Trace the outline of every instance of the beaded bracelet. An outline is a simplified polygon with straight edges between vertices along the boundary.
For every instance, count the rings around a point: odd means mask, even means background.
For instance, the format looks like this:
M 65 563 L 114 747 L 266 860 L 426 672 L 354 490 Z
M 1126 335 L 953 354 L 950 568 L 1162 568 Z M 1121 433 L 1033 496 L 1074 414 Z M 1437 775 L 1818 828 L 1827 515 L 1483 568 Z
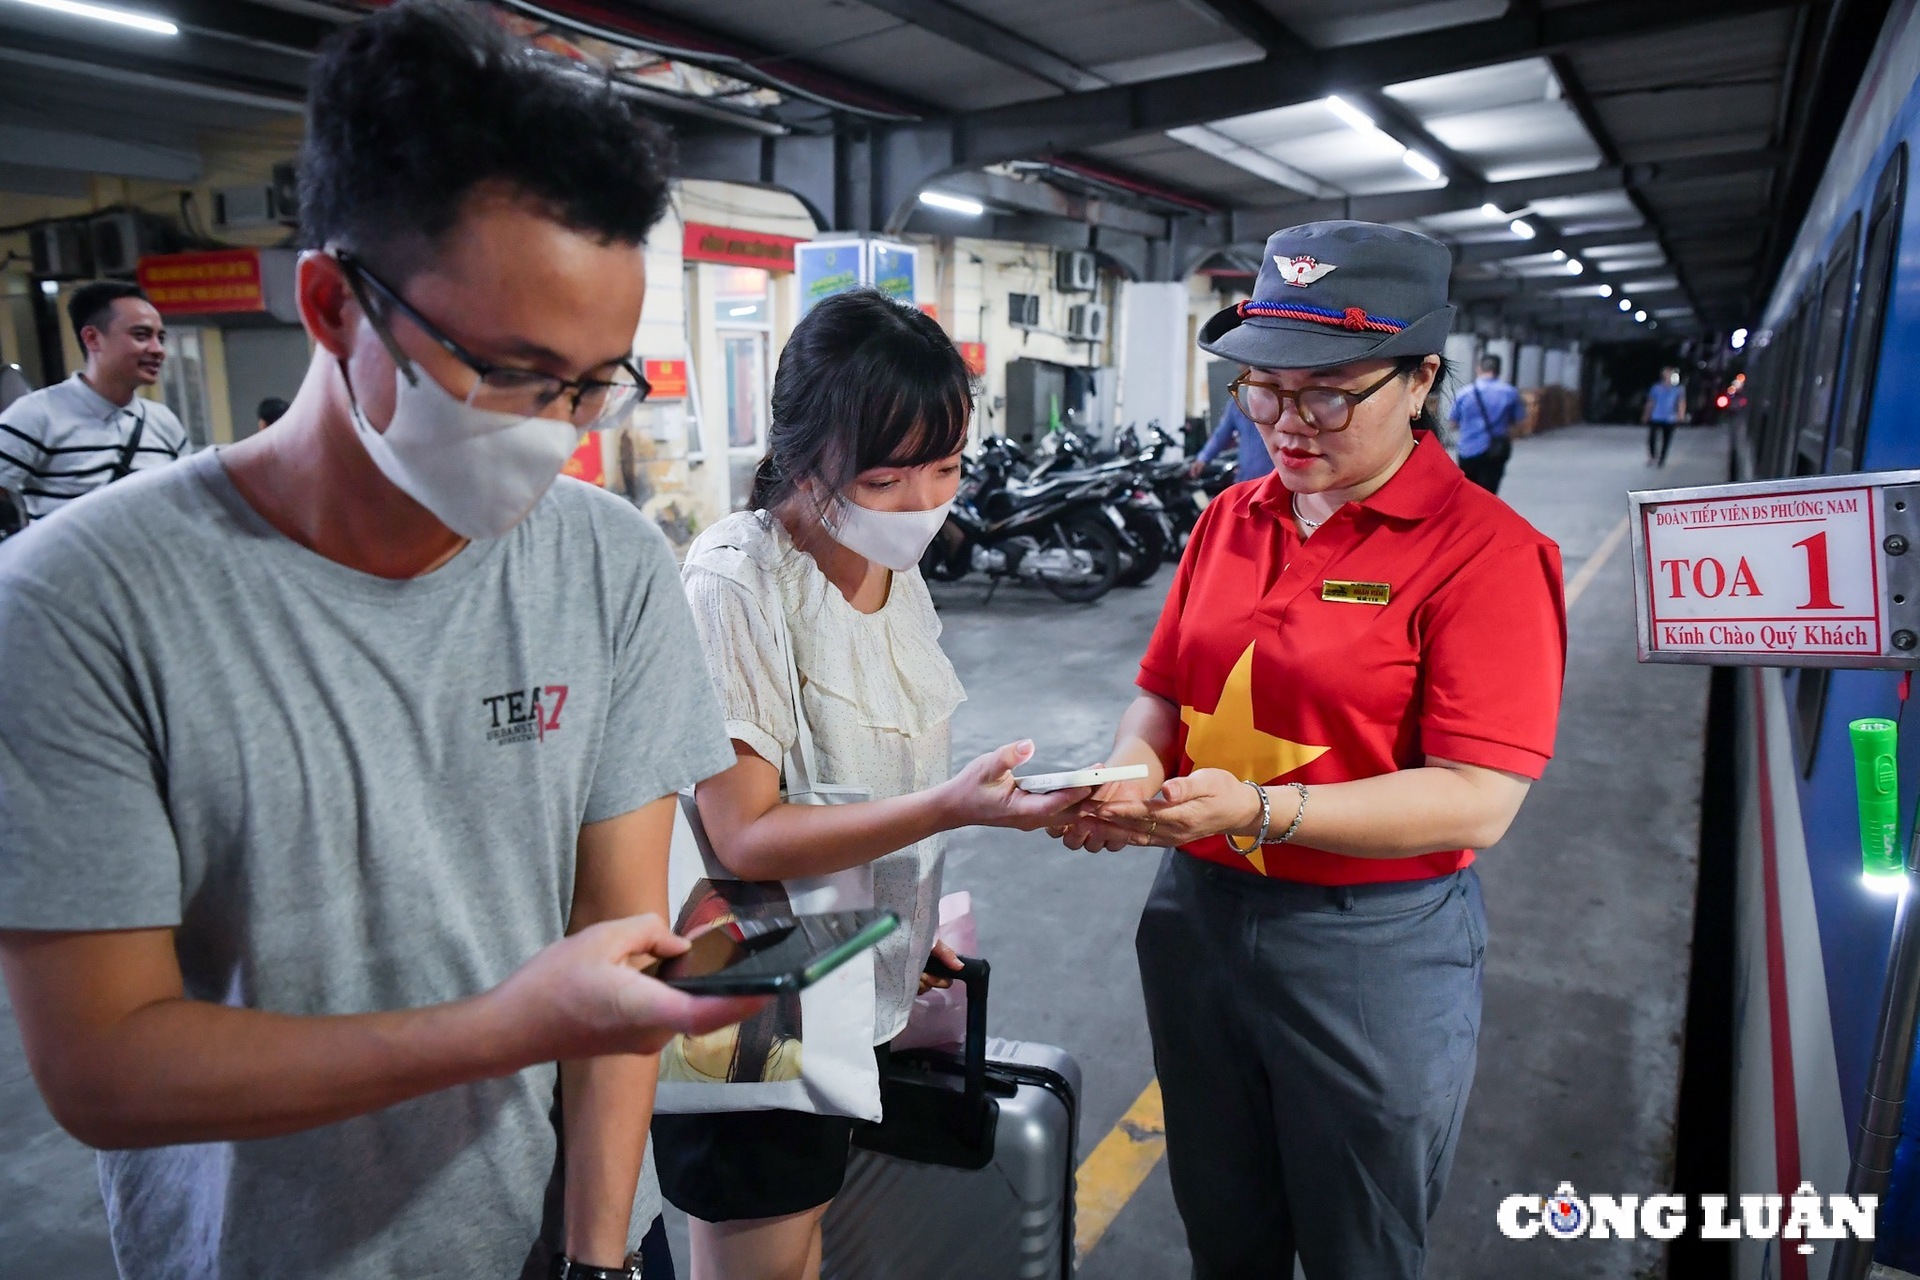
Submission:
M 1303 820 L 1308 798 L 1308 789 L 1304 784 L 1296 781 L 1284 784 L 1297 790 L 1300 798 L 1299 806 L 1293 819 L 1283 834 L 1271 844 L 1287 844 L 1294 836 L 1300 827 Z

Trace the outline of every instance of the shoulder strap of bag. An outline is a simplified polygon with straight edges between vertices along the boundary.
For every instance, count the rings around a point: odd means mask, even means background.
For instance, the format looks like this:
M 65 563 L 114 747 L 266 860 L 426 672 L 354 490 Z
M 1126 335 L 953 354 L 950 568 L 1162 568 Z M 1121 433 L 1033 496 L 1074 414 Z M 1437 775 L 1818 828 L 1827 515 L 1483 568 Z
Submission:
M 112 483 L 123 479 L 131 472 L 133 460 L 141 442 L 147 423 L 146 413 L 143 408 L 136 415 L 136 425 L 121 450 L 108 482 Z
M 810 791 L 817 776 L 815 747 L 805 713 L 791 630 L 788 624 L 783 603 L 776 598 L 775 603 L 775 623 L 784 657 L 795 723 L 795 741 L 787 762 L 787 789 L 791 794 Z
M 1480 409 L 1483 419 L 1483 424 L 1488 433 L 1490 442 L 1495 436 L 1494 423 L 1488 411 L 1477 385 L 1470 388 Z M 1503 431 L 1497 434 L 1503 439 L 1507 433 Z

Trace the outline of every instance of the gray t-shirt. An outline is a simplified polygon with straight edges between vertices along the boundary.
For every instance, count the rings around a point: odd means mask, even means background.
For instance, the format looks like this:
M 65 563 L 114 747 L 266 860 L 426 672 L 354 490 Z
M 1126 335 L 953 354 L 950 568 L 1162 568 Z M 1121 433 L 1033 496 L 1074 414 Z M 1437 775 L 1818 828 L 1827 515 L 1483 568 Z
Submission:
M 0 927 L 53 930 L 172 927 L 188 997 L 302 1016 L 402 1009 L 467 997 L 490 988 L 565 931 L 580 825 L 621 815 L 729 767 L 733 760 L 666 541 L 635 509 L 604 491 L 562 479 L 522 525 L 416 580 L 380 580 L 324 559 L 277 533 L 243 501 L 211 450 L 177 466 L 132 477 L 0 544 Z M 551 1065 L 427 1096 L 371 1115 L 284 1138 L 103 1153 L 99 1171 L 123 1277 L 515 1277 L 559 1216 L 548 1189 L 557 1164 Z M 649 1165 L 634 1223 L 643 1231 L 660 1203 Z

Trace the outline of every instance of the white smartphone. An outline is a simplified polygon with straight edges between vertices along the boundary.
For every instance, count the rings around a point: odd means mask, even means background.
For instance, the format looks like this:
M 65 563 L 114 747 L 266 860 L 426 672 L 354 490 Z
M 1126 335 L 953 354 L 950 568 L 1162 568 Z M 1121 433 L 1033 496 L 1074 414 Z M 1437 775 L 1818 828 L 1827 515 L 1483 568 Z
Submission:
M 1107 783 L 1142 779 L 1148 776 L 1148 767 L 1143 765 L 1101 767 L 1015 778 L 1016 785 L 1029 793 L 1047 793 L 1074 788 L 1099 786 Z

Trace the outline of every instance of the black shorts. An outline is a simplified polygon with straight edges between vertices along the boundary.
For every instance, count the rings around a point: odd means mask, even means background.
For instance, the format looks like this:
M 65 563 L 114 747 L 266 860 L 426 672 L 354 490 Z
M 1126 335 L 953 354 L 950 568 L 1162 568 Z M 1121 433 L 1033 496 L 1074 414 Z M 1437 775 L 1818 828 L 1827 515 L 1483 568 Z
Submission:
M 844 1181 L 855 1119 L 787 1111 L 656 1114 L 652 1128 L 655 1161 L 664 1198 L 692 1217 L 711 1222 L 772 1218 L 800 1212 L 825 1204 L 837 1195 Z
M 676 1114 L 656 1114 L 652 1123 L 654 1157 L 663 1196 L 680 1210 L 703 1221 L 718 1222 L 787 1216 L 826 1204 L 840 1192 L 847 1169 L 852 1131 L 862 1122 L 851 1118 L 778 1110 Z M 874 1049 L 882 1080 L 888 1067 L 889 1045 L 881 1044 Z

